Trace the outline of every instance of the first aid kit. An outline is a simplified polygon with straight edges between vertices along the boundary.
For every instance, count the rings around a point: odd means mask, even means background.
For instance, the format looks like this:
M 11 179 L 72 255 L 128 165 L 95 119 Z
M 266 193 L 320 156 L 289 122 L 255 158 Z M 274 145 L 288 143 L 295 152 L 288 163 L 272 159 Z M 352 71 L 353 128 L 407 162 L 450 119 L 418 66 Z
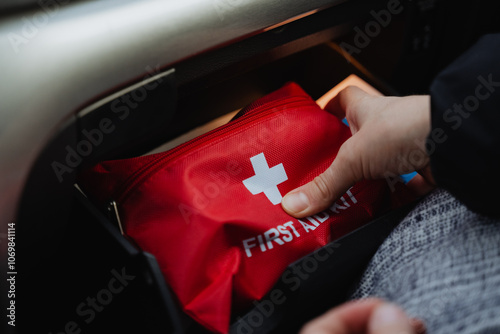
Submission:
M 280 89 L 256 101 L 242 110 L 228 123 L 165 152 L 127 159 L 102 162 L 81 174 L 79 183 L 92 200 L 105 209 L 111 203 L 115 205 L 126 236 L 143 250 L 154 255 L 168 284 L 184 312 L 211 332 L 227 333 L 232 313 L 245 311 L 268 293 L 288 265 L 371 221 L 376 217 L 413 199 L 409 190 L 401 182 L 391 186 L 384 180 L 363 180 L 357 183 L 325 211 L 299 220 L 290 216 L 281 208 L 282 197 L 288 192 L 312 180 L 330 166 L 340 147 L 351 135 L 349 127 L 336 117 L 320 108 L 312 98 L 295 83 L 288 83 Z

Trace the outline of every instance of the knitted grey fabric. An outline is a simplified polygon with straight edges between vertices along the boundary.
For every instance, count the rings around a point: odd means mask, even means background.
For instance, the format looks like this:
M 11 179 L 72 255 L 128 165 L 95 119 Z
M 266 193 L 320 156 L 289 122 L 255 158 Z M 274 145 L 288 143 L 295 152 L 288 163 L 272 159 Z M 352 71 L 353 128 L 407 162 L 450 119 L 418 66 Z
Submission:
M 428 196 L 406 217 L 383 243 L 369 264 L 352 298 L 361 298 L 371 296 L 377 296 L 393 302 L 403 307 L 410 316 L 424 319 L 429 333 L 500 333 L 500 221 L 487 218 L 470 211 L 445 190 L 436 190 Z

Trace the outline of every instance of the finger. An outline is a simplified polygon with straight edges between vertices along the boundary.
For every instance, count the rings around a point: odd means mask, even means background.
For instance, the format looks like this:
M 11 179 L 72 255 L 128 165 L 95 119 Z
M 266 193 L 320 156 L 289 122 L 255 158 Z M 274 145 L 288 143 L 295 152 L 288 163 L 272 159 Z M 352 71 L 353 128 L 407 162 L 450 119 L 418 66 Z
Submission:
M 348 140 L 341 147 L 337 156 L 328 169 L 318 176 L 312 181 L 286 194 L 282 201 L 282 206 L 285 211 L 292 216 L 298 218 L 306 217 L 320 212 L 324 210 L 345 193 L 357 180 L 353 173 L 352 164 L 349 162 L 352 151 L 348 149 Z
M 402 309 L 393 304 L 387 303 L 381 305 L 374 310 L 370 318 L 368 326 L 368 334 L 416 334 L 416 332 L 410 324 L 410 320 Z
M 417 174 L 405 185 L 418 197 L 425 196 L 433 190 L 434 190 L 436 186 L 434 185 L 429 183 L 426 178 L 419 174 Z
M 422 175 L 425 180 L 431 185 L 436 186 L 436 183 L 432 174 L 431 167 L 430 169 L 430 164 L 429 164 L 417 172 L 421 175 Z
M 330 101 L 325 107 L 324 110 L 332 114 L 342 120 L 346 115 L 347 107 L 368 95 L 365 91 L 355 86 L 348 86 L 342 90 L 334 97 Z
M 370 298 L 357 301 L 349 302 L 333 309 L 306 324 L 301 331 L 300 334 L 348 334 L 365 332 L 369 322 L 370 316 L 375 309 L 383 303 L 382 299 Z

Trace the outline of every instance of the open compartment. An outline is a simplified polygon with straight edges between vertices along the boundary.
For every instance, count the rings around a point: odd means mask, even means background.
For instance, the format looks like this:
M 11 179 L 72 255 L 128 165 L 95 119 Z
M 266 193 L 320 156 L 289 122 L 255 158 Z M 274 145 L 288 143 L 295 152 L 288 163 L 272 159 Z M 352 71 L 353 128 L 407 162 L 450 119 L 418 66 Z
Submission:
M 111 329 L 118 331 L 197 333 L 208 332 L 179 310 L 178 303 L 170 291 L 153 256 L 140 250 L 121 233 L 115 213 L 98 208 L 75 187 L 69 223 L 65 227 L 56 255 L 51 260 L 50 271 L 47 266 L 39 273 L 38 284 L 30 290 L 30 297 L 44 299 L 48 291 L 57 291 L 46 303 L 45 308 L 37 312 L 35 317 L 50 331 L 77 329 L 94 333 Z M 380 243 L 409 208 L 406 207 L 385 216 L 291 265 L 268 296 L 261 301 L 256 301 L 253 309 L 233 315 L 232 333 L 279 333 L 296 330 L 306 321 L 346 298 L 350 287 Z M 350 74 L 357 74 L 382 92 L 392 92 L 391 88 L 384 85 L 360 65 L 347 61 L 334 42 L 327 42 L 271 62 L 202 90 L 196 90 L 179 98 L 177 107 L 179 112 L 173 117 L 172 128 L 162 133 L 163 141 L 230 111 L 241 108 L 246 104 L 289 81 L 297 82 L 314 97 L 319 97 Z M 121 152 L 117 157 L 134 157 L 134 150 Z M 100 158 L 101 151 L 96 151 L 96 161 Z M 301 273 L 295 268 L 304 268 Z

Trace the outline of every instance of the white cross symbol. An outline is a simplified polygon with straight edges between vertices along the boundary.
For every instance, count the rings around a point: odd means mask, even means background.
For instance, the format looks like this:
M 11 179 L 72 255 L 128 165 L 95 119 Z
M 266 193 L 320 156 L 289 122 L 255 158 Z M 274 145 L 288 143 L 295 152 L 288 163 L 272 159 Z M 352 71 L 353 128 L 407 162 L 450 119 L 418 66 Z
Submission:
M 281 163 L 271 168 L 270 169 L 263 152 L 250 158 L 255 174 L 255 175 L 247 179 L 243 180 L 243 184 L 254 196 L 263 192 L 271 202 L 274 205 L 281 203 L 282 197 L 277 185 L 287 180 L 288 178 L 282 163 Z

